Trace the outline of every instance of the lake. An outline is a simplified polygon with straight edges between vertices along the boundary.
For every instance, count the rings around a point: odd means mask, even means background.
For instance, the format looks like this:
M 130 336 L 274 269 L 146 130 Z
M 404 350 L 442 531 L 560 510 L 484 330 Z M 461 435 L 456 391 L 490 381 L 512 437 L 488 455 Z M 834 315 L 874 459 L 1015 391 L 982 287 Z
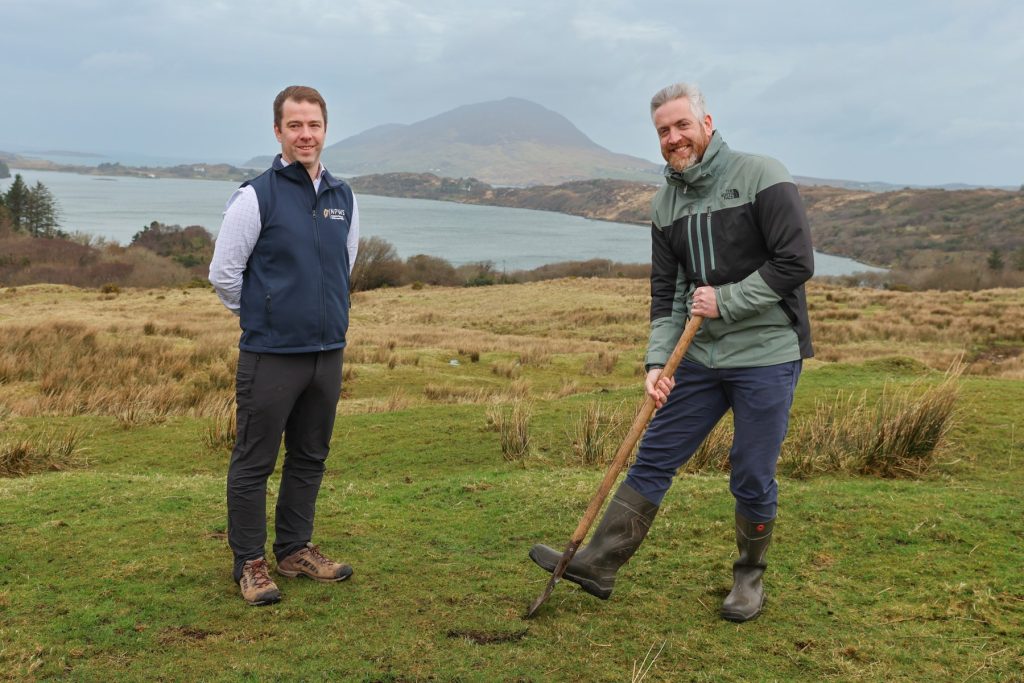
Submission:
M 362 237 L 378 236 L 393 243 L 403 259 L 420 253 L 441 257 L 455 265 L 488 260 L 499 270 L 529 269 L 553 262 L 602 258 L 628 263 L 645 263 L 650 261 L 650 234 L 647 226 L 596 221 L 554 212 L 459 204 L 451 202 L 358 195 Z M 40 181 L 51 190 L 60 208 L 62 230 L 98 235 L 128 245 L 134 234 L 155 220 L 167 224 L 200 225 L 217 234 L 225 203 L 239 183 L 226 181 L 89 176 L 69 173 L 13 169 L 31 186 Z M 815 252 L 817 275 L 838 275 L 878 270 L 850 259 Z M 13 179 L 0 180 L 0 191 L 6 191 Z

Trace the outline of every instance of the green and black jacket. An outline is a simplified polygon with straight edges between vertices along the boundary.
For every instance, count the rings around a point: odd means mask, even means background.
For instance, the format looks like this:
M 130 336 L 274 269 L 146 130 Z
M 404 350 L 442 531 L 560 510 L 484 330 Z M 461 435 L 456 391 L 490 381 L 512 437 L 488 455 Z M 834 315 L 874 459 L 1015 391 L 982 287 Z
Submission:
M 813 356 L 804 285 L 813 273 L 813 251 L 804 207 L 795 185 L 785 168 L 774 159 L 731 151 L 716 130 L 701 162 L 681 172 L 666 172 L 666 184 L 655 196 L 652 206 L 651 332 L 646 361 L 647 368 L 663 366 L 677 341 L 691 309 L 693 289 L 703 285 L 715 286 L 720 318 L 706 319 L 685 357 L 710 368 L 763 367 Z

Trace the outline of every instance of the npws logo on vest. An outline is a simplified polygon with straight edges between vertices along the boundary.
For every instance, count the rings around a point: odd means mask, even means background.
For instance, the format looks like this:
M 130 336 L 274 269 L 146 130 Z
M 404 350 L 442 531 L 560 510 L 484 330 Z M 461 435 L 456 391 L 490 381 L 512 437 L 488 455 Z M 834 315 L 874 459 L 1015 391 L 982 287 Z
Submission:
M 338 220 L 346 220 L 346 212 L 344 209 L 328 208 L 324 208 L 323 211 L 323 215 L 325 219 Z

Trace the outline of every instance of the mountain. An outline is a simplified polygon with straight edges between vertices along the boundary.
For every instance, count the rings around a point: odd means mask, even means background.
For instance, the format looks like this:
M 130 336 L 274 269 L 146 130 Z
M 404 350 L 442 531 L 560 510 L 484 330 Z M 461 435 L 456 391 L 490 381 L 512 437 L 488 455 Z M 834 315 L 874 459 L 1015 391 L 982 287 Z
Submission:
M 563 116 L 526 99 L 507 98 L 502 100 L 466 105 L 409 125 L 389 124 L 375 127 L 326 147 L 322 156 L 325 165 L 333 172 L 343 176 L 396 172 L 432 173 L 447 177 L 472 177 L 494 185 L 517 186 L 553 184 L 582 179 L 609 178 L 660 182 L 660 166 L 644 159 L 611 152 L 590 139 Z M 247 162 L 246 166 L 265 167 L 260 158 Z

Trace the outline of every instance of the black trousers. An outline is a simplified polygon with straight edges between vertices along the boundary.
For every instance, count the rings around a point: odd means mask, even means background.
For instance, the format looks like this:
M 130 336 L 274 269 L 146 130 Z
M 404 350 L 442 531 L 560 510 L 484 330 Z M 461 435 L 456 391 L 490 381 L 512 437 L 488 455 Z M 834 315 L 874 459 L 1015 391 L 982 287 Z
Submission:
M 324 471 L 340 393 L 343 352 L 339 350 L 296 354 L 274 354 L 240 351 L 236 376 L 237 440 L 231 456 L 227 479 L 228 538 L 234 557 L 234 575 L 237 582 L 245 561 L 264 557 L 267 537 L 266 484 L 275 467 L 283 433 L 285 445 L 285 456 L 275 514 L 274 554 L 279 561 L 311 541 L 316 502 Z

